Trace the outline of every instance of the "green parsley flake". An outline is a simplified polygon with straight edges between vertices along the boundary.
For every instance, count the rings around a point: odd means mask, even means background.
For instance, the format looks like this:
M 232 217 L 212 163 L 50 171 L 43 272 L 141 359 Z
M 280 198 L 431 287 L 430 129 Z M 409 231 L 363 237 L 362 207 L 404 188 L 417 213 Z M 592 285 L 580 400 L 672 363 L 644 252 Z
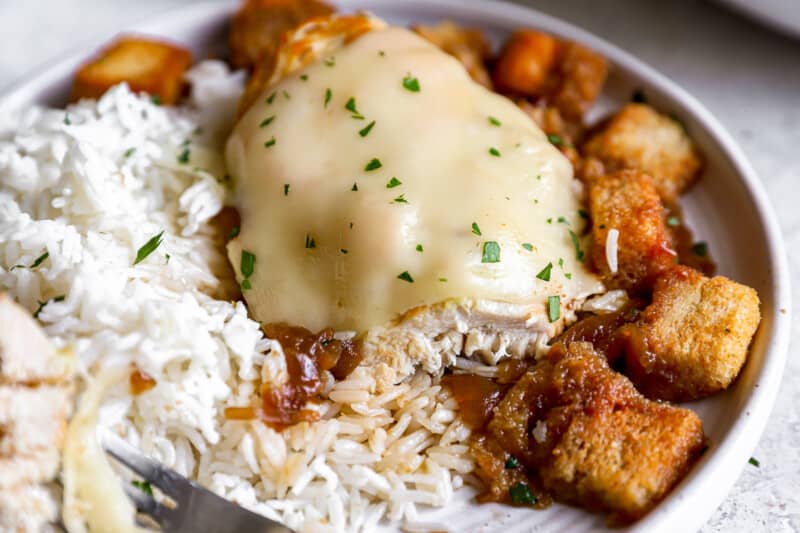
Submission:
M 437 281 L 442 282 L 447 282 L 449 278 L 441 277 L 437 279 L 439 280 Z
M 340 252 L 345 255 L 348 254 L 348 250 L 346 249 L 340 249 Z
M 548 315 L 550 323 L 557 321 L 560 317 L 560 296 L 556 295 L 554 296 L 549 296 L 547 300 L 548 310 Z
M 386 55 L 385 52 L 386 51 L 380 50 L 379 49 L 378 54 L 380 57 L 384 57 Z
M 572 274 L 570 273 L 565 273 L 564 275 L 566 279 L 571 280 L 572 278 Z
M 584 252 L 581 248 L 579 239 L 577 235 L 571 230 L 569 230 L 569 233 L 574 246 L 577 260 L 582 262 L 584 259 Z
M 502 123 L 496 118 L 492 116 L 489 116 L 488 119 L 490 124 L 496 126 L 500 127 Z
M 558 223 L 570 224 L 564 216 L 559 216 L 557 220 Z
M 29 266 L 18 264 L 11 267 L 10 271 L 16 268 L 21 268 L 34 269 L 41 265 L 49 256 L 49 252 L 45 252 L 45 253 L 41 255 Z
M 579 216 L 585 220 L 589 220 L 589 216 L 588 212 L 583 209 L 579 209 L 578 212 Z
M 330 88 L 327 88 L 325 94 L 324 102 L 324 106 L 326 109 L 332 97 L 332 92 Z
M 335 57 L 331 56 L 331 57 L 324 60 L 323 62 L 325 65 L 326 66 L 331 67 L 335 66 Z
M 308 249 L 312 249 L 316 248 L 316 244 L 315 239 L 311 237 L 307 234 L 305 240 L 305 248 Z
M 386 188 L 393 188 L 398 186 L 402 184 L 402 182 L 395 177 L 392 177 L 390 181 L 386 184 Z
M 273 135 L 269 140 L 264 143 L 264 146 L 267 148 L 274 146 L 276 143 L 276 139 Z
M 154 251 L 159 247 L 162 242 L 164 231 L 162 231 L 149 239 L 143 246 L 138 249 L 136 257 L 133 266 L 143 261 Z
M 397 276 L 398 279 L 411 283 L 415 282 L 414 281 L 412 277 L 409 273 L 408 271 L 403 272 Z
M 750 457 L 748 461 L 749 464 L 755 467 L 759 468 L 760 466 L 760 462 L 755 458 L 754 457 Z
M 268 104 L 272 104 L 275 98 L 277 93 L 275 92 L 274 92 L 266 99 L 266 103 Z
M 407 198 L 406 200 L 403 193 L 401 195 L 393 199 L 394 204 L 395 203 L 408 204 Z
M 473 235 L 474 234 L 480 236 L 482 235 L 482 233 L 477 223 L 475 222 L 473 222 L 471 226 Z
M 252 284 L 250 280 L 248 279 L 244 279 L 241 284 L 241 288 L 244 290 L 248 290 L 252 289 Z
M 345 104 L 344 108 L 352 113 L 352 118 L 363 120 L 364 116 L 357 111 L 355 99 L 353 96 Z
M 372 171 L 378 169 L 382 167 L 382 165 L 381 161 L 377 158 L 373 158 L 373 159 L 369 161 L 366 165 L 364 169 L 366 171 Z
M 424 245 L 418 244 L 416 246 L 416 251 L 421 253 L 422 252 L 424 251 L 423 246 Z
M 162 101 L 159 95 L 157 94 L 155 94 L 151 96 L 151 101 L 154 105 L 159 106 L 162 104 Z
M 290 184 L 284 184 L 283 188 L 284 192 L 284 196 L 288 196 L 289 191 L 290 187 Z
M 530 243 L 522 243 L 522 247 L 528 251 L 530 252 L 533 251 L 533 245 Z
M 494 241 L 488 241 L 483 244 L 482 256 L 481 263 L 495 263 L 500 262 L 500 253 L 501 249 L 498 243 Z
M 549 224 L 552 224 L 552 220 L 554 219 L 551 218 L 549 218 L 545 221 Z
M 565 144 L 563 139 L 559 135 L 553 134 L 548 134 L 547 137 L 548 141 L 552 144 L 556 146 L 564 145 Z
M 679 217 L 675 216 L 669 216 L 667 220 L 667 225 L 671 227 L 676 227 L 680 225 L 680 221 Z
M 285 98 L 285 99 L 289 100 L 290 98 L 290 94 L 285 90 L 283 90 L 282 93 Z
M 515 456 L 512 455 L 506 460 L 505 465 L 505 469 L 509 470 L 518 468 L 520 464 L 518 460 Z
M 708 247 L 706 242 L 701 241 L 692 245 L 691 249 L 693 254 L 699 257 L 705 257 L 708 253 Z
M 240 232 L 240 228 L 239 226 L 235 226 L 230 230 L 229 237 L 230 238 L 232 239 L 238 236 Z
M 538 500 L 525 483 L 518 482 L 509 488 L 509 492 L 511 499 L 514 504 L 535 504 Z
M 179 155 L 177 158 L 178 162 L 182 164 L 188 164 L 190 159 L 190 152 L 189 148 L 185 148 Z
M 546 281 L 550 281 L 551 273 L 551 272 L 553 265 L 552 263 L 548 263 L 546 267 L 545 267 L 535 276 L 539 279 Z
M 132 485 L 140 490 L 149 496 L 153 496 L 153 491 L 151 485 L 148 481 L 144 481 L 132 480 Z
M 376 122 L 374 120 L 371 122 L 365 127 L 359 131 L 359 135 L 362 137 L 366 137 L 370 132 L 373 127 L 375 126 Z
M 254 272 L 256 258 L 254 254 L 246 250 L 242 250 L 240 264 L 240 270 L 243 277 L 247 278 L 251 277 Z
M 275 115 L 273 115 L 269 117 L 264 119 L 259 125 L 260 128 L 263 128 L 270 124 L 275 118 Z
M 351 191 L 356 192 L 359 190 L 357 184 L 358 183 L 354 183 L 351 189 Z
M 489 150 L 490 155 L 494 156 L 495 157 L 500 157 L 501 155 L 501 154 L 497 148 L 493 147 L 492 146 Z
M 124 157 L 127 158 L 128 158 L 135 153 L 136 149 L 135 147 L 131 147 L 124 152 Z
M 403 78 L 402 82 L 402 86 L 409 91 L 414 92 L 420 92 L 420 85 L 418 79 L 414 77 L 413 78 L 409 72 L 406 77 Z
M 300 80 L 305 81 L 309 80 L 308 79 L 308 75 L 306 74 L 304 74 L 300 76 Z
M 71 125 L 71 121 L 68 114 L 65 114 L 64 120 L 63 121 L 65 125 Z

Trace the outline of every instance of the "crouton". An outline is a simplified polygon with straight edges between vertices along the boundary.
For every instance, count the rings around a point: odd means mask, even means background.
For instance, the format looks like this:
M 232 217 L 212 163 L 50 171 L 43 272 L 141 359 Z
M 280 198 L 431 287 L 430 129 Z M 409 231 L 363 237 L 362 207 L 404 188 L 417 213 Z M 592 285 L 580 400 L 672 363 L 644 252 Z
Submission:
M 685 474 L 703 449 L 705 440 L 700 419 L 690 410 L 646 400 L 626 377 L 613 371 L 589 343 L 577 342 L 568 344 L 556 343 L 545 360 L 540 361 L 519 380 L 494 409 L 494 416 L 488 427 L 491 436 L 538 477 L 538 483 L 557 500 L 578 504 L 596 510 L 611 511 L 613 521 L 630 521 L 642 516 L 667 494 Z
M 591 257 L 593 266 L 602 276 L 608 287 L 644 291 L 649 290 L 659 275 L 675 263 L 676 257 L 665 222 L 665 212 L 652 179 L 647 175 L 638 171 L 624 170 L 600 176 L 589 181 L 589 205 L 592 222 L 592 240 Z M 618 232 L 616 252 L 608 237 L 613 229 Z M 610 266 L 615 256 L 617 265 L 615 273 Z
M 518 30 L 508 39 L 494 65 L 492 78 L 499 91 L 531 96 L 543 96 L 546 88 L 546 82 L 556 61 L 558 42 L 555 38 L 547 34 L 533 30 Z
M 245 0 L 232 18 L 229 37 L 230 53 L 230 61 L 234 67 L 252 69 L 264 60 L 268 63 L 274 59 L 282 34 L 288 30 L 292 29 L 312 17 L 331 15 L 335 9 L 318 0 Z
M 559 63 L 559 81 L 549 98 L 553 105 L 559 109 L 566 119 L 579 122 L 600 94 L 606 79 L 608 71 L 608 66 L 605 58 L 593 51 L 577 43 L 571 42 L 565 42 Z
M 72 93 L 72 100 L 76 101 L 85 98 L 99 98 L 111 87 L 125 81 L 134 92 L 146 92 L 165 105 L 174 104 L 180 95 L 183 75 L 191 62 L 191 56 L 189 51 L 181 47 L 158 40 L 136 36 L 120 38 L 102 51 L 99 56 L 80 67 L 75 76 Z
M 584 155 L 593 156 L 603 161 L 609 170 L 628 168 L 642 171 L 653 177 L 658 191 L 665 202 L 672 203 L 697 179 L 701 164 L 701 157 L 683 128 L 678 122 L 667 116 L 660 114 L 648 105 L 636 103 L 632 103 L 625 106 L 611 118 L 605 126 L 584 145 Z
M 652 304 L 643 311 L 637 326 L 626 326 L 631 341 L 625 351 L 625 372 L 642 392 L 650 398 L 674 401 L 689 401 L 702 398 L 727 388 L 738 375 L 746 360 L 750 343 L 760 322 L 759 299 L 755 290 L 721 276 L 709 278 L 688 267 L 676 265 L 662 275 L 655 284 Z
M 481 30 L 473 28 L 464 28 L 450 21 L 444 21 L 436 26 L 417 26 L 411 27 L 414 31 L 447 53 L 458 59 L 464 66 L 474 81 L 490 89 L 492 88 L 492 83 L 486 68 L 485 64 L 490 52 L 489 44 Z

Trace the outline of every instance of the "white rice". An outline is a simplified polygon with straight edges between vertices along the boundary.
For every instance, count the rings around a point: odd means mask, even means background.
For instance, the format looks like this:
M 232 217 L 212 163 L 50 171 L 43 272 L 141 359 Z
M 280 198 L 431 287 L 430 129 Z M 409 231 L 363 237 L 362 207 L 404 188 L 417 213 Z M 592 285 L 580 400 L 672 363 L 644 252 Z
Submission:
M 228 263 L 221 249 L 222 239 L 208 223 L 226 202 L 227 182 L 219 150 L 240 95 L 243 79 L 218 62 L 204 62 L 186 76 L 193 83 L 192 102 L 184 109 L 164 108 L 130 92 L 125 85 L 113 88 L 97 102 L 82 102 L 65 110 L 28 109 L 0 128 L 0 287 L 33 312 L 46 302 L 37 318 L 58 347 L 73 349 L 82 380 L 104 367 L 134 364 L 158 381 L 154 389 L 138 396 L 131 396 L 126 382 L 119 384 L 100 407 L 100 420 L 143 451 L 228 498 L 301 531 L 369 531 L 384 518 L 402 521 L 411 529 L 420 505 L 445 506 L 473 467 L 466 443 L 470 431 L 456 418 L 457 403 L 423 372 L 378 394 L 373 378 L 361 367 L 330 389 L 329 400 L 320 405 L 321 422 L 299 424 L 279 433 L 261 423 L 229 421 L 223 417 L 224 407 L 248 404 L 262 380 L 276 382 L 286 376 L 279 344 L 266 338 L 241 303 L 229 301 Z M 163 230 L 163 242 L 144 262 L 132 267 L 139 247 Z M 36 269 L 10 267 L 31 264 L 46 251 L 50 256 Z M 463 369 L 491 374 L 489 367 L 466 364 Z M 179 162 L 188 149 L 189 163 Z

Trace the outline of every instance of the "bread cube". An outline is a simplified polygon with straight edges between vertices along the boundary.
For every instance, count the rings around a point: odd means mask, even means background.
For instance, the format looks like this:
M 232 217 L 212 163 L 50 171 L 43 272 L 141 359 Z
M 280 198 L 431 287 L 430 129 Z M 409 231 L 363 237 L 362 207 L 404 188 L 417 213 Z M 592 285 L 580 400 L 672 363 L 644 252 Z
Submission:
M 492 74 L 493 82 L 501 92 L 508 92 L 531 96 L 542 96 L 546 88 L 546 82 L 556 62 L 557 56 L 558 41 L 550 35 L 534 30 L 518 30 L 508 39 L 495 63 Z
M 489 56 L 490 50 L 488 42 L 480 29 L 462 27 L 450 21 L 444 21 L 436 26 L 416 26 L 411 29 L 447 53 L 458 59 L 464 66 L 473 80 L 490 89 L 492 88 L 492 83 L 486 68 L 485 62 Z
M 549 99 L 553 105 L 559 109 L 566 119 L 579 122 L 600 94 L 604 85 L 608 71 L 608 66 L 604 57 L 589 49 L 575 42 L 565 42 L 562 49 L 559 64 L 558 82 Z
M 335 10 L 323 2 L 316 0 L 245 0 L 232 18 L 229 37 L 230 53 L 230 61 L 234 67 L 252 69 L 262 61 L 271 62 L 274 58 L 282 35 L 312 17 L 331 15 Z
M 666 225 L 664 209 L 652 179 L 640 171 L 624 170 L 595 177 L 589 180 L 589 211 L 592 222 L 592 240 L 591 257 L 594 268 L 600 273 L 608 287 L 639 291 L 646 291 L 651 288 L 657 277 L 675 263 L 676 257 Z M 612 230 L 617 230 L 618 234 L 616 247 L 608 240 Z M 612 267 L 616 257 L 616 273 Z
M 760 322 L 759 299 L 756 290 L 721 276 L 709 278 L 689 267 L 676 265 L 662 275 L 655 284 L 652 304 L 643 311 L 638 326 L 641 338 L 639 344 L 630 346 L 625 353 L 625 372 L 645 395 L 651 398 L 675 401 L 690 401 L 705 397 L 728 387 L 738 375 L 746 360 L 750 343 Z
M 111 87 L 125 81 L 134 92 L 146 92 L 165 105 L 175 104 L 180 95 L 184 73 L 191 63 L 191 56 L 189 51 L 181 47 L 159 40 L 137 36 L 127 36 L 119 39 L 103 50 L 100 55 L 82 66 L 76 73 L 72 93 L 72 100 L 76 101 L 85 98 L 99 98 Z
M 598 158 L 604 162 L 609 170 L 624 169 L 635 169 L 647 173 L 654 179 L 657 190 L 666 203 L 674 203 L 679 195 L 687 189 L 697 178 L 702 165 L 700 156 L 684 129 L 677 121 L 656 111 L 646 104 L 632 103 L 625 106 L 611 118 L 605 126 L 584 145 L 584 155 Z

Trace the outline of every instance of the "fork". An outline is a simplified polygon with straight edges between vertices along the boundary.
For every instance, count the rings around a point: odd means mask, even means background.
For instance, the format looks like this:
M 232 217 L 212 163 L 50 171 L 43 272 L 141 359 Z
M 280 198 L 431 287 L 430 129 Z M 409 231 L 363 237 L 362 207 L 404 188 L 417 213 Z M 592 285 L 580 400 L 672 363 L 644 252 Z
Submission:
M 125 492 L 135 504 L 139 512 L 152 518 L 160 527 L 164 533 L 198 533 L 202 532 L 225 533 L 294 533 L 290 529 L 277 522 L 250 511 L 223 498 L 189 480 L 154 460 L 147 457 L 138 450 L 120 438 L 108 431 L 103 431 L 101 439 L 102 445 L 106 452 L 150 484 L 158 489 L 167 497 L 164 502 L 157 501 L 152 495 L 129 483 L 124 484 Z

